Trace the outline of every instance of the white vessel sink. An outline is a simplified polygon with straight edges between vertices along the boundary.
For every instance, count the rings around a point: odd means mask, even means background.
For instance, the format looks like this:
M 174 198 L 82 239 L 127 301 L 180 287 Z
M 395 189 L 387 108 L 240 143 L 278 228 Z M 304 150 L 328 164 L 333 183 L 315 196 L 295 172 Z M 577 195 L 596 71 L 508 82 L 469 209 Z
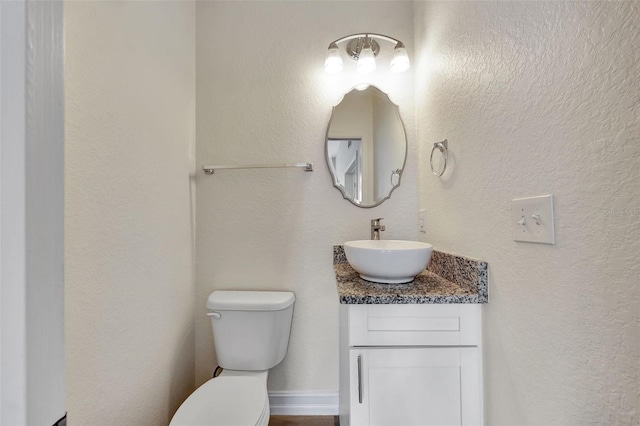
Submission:
M 373 282 L 394 284 L 411 282 L 415 277 L 427 267 L 433 250 L 432 245 L 420 242 L 396 240 L 359 240 L 344 243 L 345 254 L 350 265 L 359 273 L 361 278 Z

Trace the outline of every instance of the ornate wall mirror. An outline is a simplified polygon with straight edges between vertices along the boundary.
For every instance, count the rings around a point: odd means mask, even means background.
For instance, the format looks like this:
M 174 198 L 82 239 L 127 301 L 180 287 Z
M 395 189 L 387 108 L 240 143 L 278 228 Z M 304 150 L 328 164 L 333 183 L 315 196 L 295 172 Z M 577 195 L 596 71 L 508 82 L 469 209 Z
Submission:
M 372 85 L 363 90 L 354 89 L 345 95 L 340 103 L 334 107 L 326 136 L 326 156 L 328 166 L 333 178 L 334 186 L 341 191 L 343 197 L 359 207 L 367 208 L 377 206 L 390 197 L 393 190 L 399 186 L 406 160 L 407 146 L 406 132 L 399 113 L 399 109 L 384 92 Z

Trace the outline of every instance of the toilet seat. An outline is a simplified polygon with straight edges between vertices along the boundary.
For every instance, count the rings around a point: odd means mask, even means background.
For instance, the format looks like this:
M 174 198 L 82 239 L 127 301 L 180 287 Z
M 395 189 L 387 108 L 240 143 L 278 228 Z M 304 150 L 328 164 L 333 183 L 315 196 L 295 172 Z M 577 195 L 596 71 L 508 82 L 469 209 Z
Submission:
M 249 376 L 220 376 L 206 382 L 187 398 L 172 418 L 169 426 L 194 426 L 198 425 L 207 426 L 219 425 L 224 426 L 244 426 L 253 425 L 260 426 L 268 424 L 270 410 L 265 381 L 257 377 Z

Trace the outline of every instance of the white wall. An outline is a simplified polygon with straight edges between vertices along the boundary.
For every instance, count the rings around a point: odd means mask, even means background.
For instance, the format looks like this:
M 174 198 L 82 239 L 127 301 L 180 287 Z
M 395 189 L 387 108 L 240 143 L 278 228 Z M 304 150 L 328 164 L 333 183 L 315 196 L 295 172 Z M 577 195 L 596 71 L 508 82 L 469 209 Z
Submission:
M 413 135 L 413 76 L 411 72 L 396 76 L 384 69 L 366 79 L 387 92 L 399 106 L 409 134 L 409 160 L 401 187 L 381 206 L 371 209 L 358 208 L 349 203 L 333 185 L 324 154 L 325 134 L 332 107 L 359 81 L 355 73 L 331 77 L 324 72 L 323 64 L 328 44 L 339 37 L 361 31 L 380 32 L 403 40 L 410 51 L 413 34 L 412 4 L 406 2 L 253 2 L 199 2 L 197 8 L 197 164 L 220 164 L 314 162 L 316 171 L 308 173 L 296 169 L 244 170 L 223 170 L 210 177 L 198 173 L 197 236 L 196 361 L 196 383 L 201 383 L 209 377 L 215 366 L 211 328 L 205 313 L 205 299 L 213 289 L 281 289 L 294 291 L 297 295 L 289 352 L 283 363 L 270 373 L 270 390 L 338 390 L 338 300 L 332 263 L 332 246 L 347 240 L 369 238 L 370 218 L 385 217 L 385 238 L 416 239 L 417 188 L 416 183 L 416 153 Z
M 639 324 L 640 190 L 640 53 L 640 4 L 636 2 L 415 2 L 417 131 L 420 152 L 419 205 L 427 209 L 427 240 L 439 249 L 476 257 L 489 262 L 489 304 L 485 306 L 485 373 L 487 425 L 543 425 L 636 424 L 640 421 L 639 390 L 640 329 Z M 510 199 L 548 193 L 554 194 L 557 245 L 514 243 L 511 232 Z M 432 175 L 427 160 L 434 142 L 448 138 L 453 161 L 442 180 Z
M 1 312 L 0 369 L 2 374 L 0 398 L 0 423 L 4 425 L 52 425 L 65 414 L 64 353 L 63 209 L 64 191 L 64 121 L 62 2 L 17 1 L 0 3 L 0 91 L 1 95 L 0 114 L 1 201 L 0 210 L 0 292 Z
M 191 2 L 69 2 L 65 4 L 66 94 L 66 312 L 67 406 L 70 425 L 128 425 L 165 424 L 194 387 L 194 303 L 192 206 L 194 194 L 190 174 L 194 169 L 195 97 L 195 4 Z

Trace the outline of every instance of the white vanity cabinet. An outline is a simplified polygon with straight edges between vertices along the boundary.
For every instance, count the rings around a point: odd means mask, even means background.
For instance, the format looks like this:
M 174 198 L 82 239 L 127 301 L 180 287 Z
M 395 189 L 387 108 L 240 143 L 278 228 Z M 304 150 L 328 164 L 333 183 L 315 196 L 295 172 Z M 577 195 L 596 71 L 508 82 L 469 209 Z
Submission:
M 386 305 L 340 304 L 340 424 L 357 426 L 366 425 L 376 426 L 483 425 L 481 349 L 481 327 L 480 304 L 392 304 Z

